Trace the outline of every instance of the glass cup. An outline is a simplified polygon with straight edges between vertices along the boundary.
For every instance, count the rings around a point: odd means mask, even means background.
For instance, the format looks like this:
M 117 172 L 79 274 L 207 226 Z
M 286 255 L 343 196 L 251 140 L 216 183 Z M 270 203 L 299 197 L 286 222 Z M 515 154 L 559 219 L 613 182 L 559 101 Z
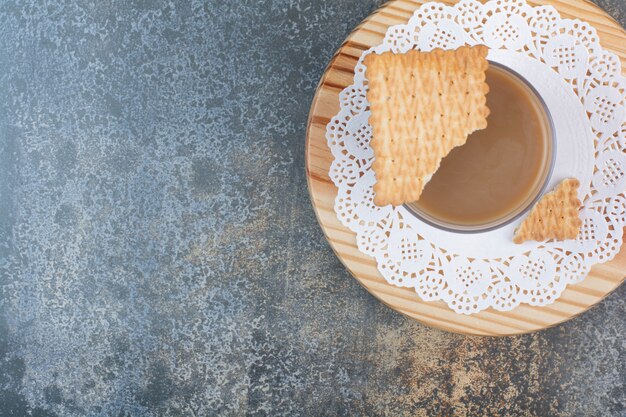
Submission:
M 546 187 L 554 165 L 556 145 L 554 124 L 549 111 L 544 101 L 536 90 L 528 81 L 515 71 L 501 64 L 489 61 L 489 67 L 490 71 L 497 71 L 504 75 L 521 87 L 526 90 L 540 116 L 543 129 L 545 133 L 542 142 L 544 149 L 542 162 L 534 180 L 534 184 L 528 191 L 519 204 L 503 215 L 478 224 L 458 224 L 439 218 L 421 209 L 418 202 L 413 202 L 403 205 L 407 210 L 418 218 L 431 226 L 452 232 L 461 233 L 478 233 L 493 230 L 504 226 L 525 215 L 539 199 Z

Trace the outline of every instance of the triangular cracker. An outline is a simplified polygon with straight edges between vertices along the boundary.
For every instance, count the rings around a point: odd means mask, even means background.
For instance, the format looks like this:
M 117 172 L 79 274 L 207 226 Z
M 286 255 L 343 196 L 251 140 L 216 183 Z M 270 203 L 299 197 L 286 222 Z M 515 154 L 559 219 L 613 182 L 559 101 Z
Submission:
M 367 55 L 364 61 L 369 89 L 367 95 L 370 104 L 371 114 L 369 121 L 373 131 L 371 143 L 375 158 L 373 165 L 377 180 L 374 186 L 376 205 L 383 206 L 389 204 L 398 205 L 418 200 L 425 185 L 439 167 L 441 160 L 455 147 L 465 143 L 469 134 L 476 130 L 486 128 L 489 111 L 486 105 L 486 95 L 490 88 L 485 82 L 488 48 L 482 45 L 470 47 L 464 46 L 454 50 L 423 52 L 412 50 L 404 54 L 384 53 Z
M 529 214 L 515 231 L 513 242 L 519 244 L 529 240 L 542 241 L 550 239 L 563 240 L 576 238 L 583 223 L 579 217 L 579 210 L 581 203 L 577 196 L 577 191 L 580 184 L 577 179 L 572 178 L 563 180 L 552 192 L 545 194 L 533 208 Z

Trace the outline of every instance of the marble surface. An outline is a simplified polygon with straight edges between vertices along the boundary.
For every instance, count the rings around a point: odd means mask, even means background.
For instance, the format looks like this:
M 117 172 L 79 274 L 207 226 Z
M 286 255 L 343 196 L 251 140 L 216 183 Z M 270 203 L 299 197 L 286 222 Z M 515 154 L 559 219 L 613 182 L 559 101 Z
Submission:
M 626 287 L 622 286 L 597 307 L 566 324 L 536 334 L 500 339 L 466 337 L 427 328 L 384 307 L 351 278 L 326 243 L 310 205 L 304 172 L 305 125 L 311 99 L 326 63 L 350 30 L 379 5 L 377 0 L 169 1 L 113 1 L 5 0 L 0 3 L 0 416 L 276 416 L 280 415 L 473 416 L 626 416 Z M 621 0 L 598 1 L 623 25 L 626 21 L 626 4 Z

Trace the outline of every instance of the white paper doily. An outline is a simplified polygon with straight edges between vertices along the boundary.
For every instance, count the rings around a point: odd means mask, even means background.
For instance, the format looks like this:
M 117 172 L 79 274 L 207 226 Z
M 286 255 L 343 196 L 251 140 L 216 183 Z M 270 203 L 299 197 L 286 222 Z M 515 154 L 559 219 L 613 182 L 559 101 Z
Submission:
M 389 27 L 382 44 L 365 51 L 355 68 L 354 83 L 340 93 L 340 111 L 327 126 L 326 137 L 334 158 L 329 174 L 338 189 L 334 210 L 343 224 L 356 233 L 359 251 L 376 258 L 379 271 L 389 283 L 403 287 L 412 287 L 423 300 L 443 300 L 457 313 L 471 314 L 490 307 L 503 311 L 512 309 L 521 303 L 544 306 L 558 298 L 567 285 L 583 280 L 593 264 L 610 260 L 619 252 L 626 215 L 626 82 L 617 56 L 601 48 L 595 29 L 586 22 L 561 18 L 552 6 L 531 7 L 523 0 L 491 0 L 484 5 L 474 0 L 462 0 L 453 7 L 437 3 L 426 3 L 417 10 L 407 24 Z M 454 49 L 464 44 L 485 44 L 490 48 L 489 59 L 510 67 L 530 81 L 545 101 L 553 119 L 556 133 L 556 161 L 548 186 L 548 190 L 566 177 L 577 177 L 581 182 L 583 227 L 577 240 L 542 243 L 533 242 L 517 245 L 512 242 L 513 230 L 522 220 L 493 231 L 473 234 L 457 234 L 435 228 L 419 220 L 402 207 L 377 207 L 373 202 L 374 173 L 371 168 L 373 153 L 370 145 L 369 104 L 366 97 L 363 57 L 370 53 L 394 52 L 401 53 L 410 49 L 431 50 L 435 48 Z

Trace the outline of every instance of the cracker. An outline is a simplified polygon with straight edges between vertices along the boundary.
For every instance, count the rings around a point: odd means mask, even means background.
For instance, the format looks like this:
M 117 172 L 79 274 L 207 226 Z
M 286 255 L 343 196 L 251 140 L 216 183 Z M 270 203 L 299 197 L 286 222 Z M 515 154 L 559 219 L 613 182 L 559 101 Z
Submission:
M 579 217 L 579 210 L 581 203 L 577 196 L 578 188 L 580 184 L 576 178 L 570 178 L 562 181 L 552 192 L 545 194 L 533 208 L 529 214 L 515 231 L 513 241 L 518 244 L 528 240 L 543 241 L 550 239 L 563 240 L 576 238 L 583 223 Z
M 364 61 L 369 88 L 367 95 L 370 105 L 371 115 L 369 121 L 373 131 L 371 143 L 375 158 L 372 168 L 375 172 L 377 181 L 374 187 L 376 205 L 383 206 L 389 204 L 398 205 L 418 200 L 425 185 L 439 167 L 441 161 L 453 148 L 464 144 L 472 131 L 486 128 L 489 111 L 486 105 L 486 98 L 489 88 L 485 81 L 488 64 L 486 57 L 489 50 L 485 45 L 464 46 L 454 50 L 436 50 L 429 52 L 409 51 L 403 54 L 385 53 L 367 55 Z

